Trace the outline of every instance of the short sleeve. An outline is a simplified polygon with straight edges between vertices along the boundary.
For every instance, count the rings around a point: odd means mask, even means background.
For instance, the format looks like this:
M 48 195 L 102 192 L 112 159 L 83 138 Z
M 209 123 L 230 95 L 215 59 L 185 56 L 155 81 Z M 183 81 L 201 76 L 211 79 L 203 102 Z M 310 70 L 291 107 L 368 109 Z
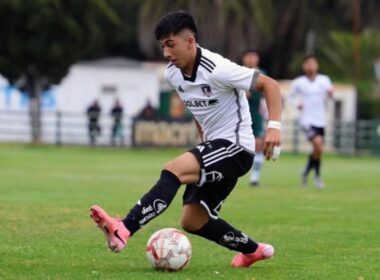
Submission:
M 290 88 L 289 95 L 288 94 L 290 104 L 294 105 L 295 107 L 297 104 L 297 98 L 300 93 L 299 89 L 298 80 L 299 79 L 296 79 L 292 81 Z
M 172 80 L 174 79 L 174 75 L 173 74 L 170 70 L 170 69 L 167 68 L 164 73 L 164 75 L 165 79 L 172 90 L 177 90 L 175 86 L 173 85 Z
M 299 91 L 298 82 L 297 80 L 293 80 L 291 83 L 290 89 L 290 93 L 291 95 L 295 95 L 300 93 Z
M 327 91 L 332 91 L 333 89 L 333 85 L 331 80 L 327 75 L 325 78 L 325 86 Z
M 239 65 L 230 61 L 218 65 L 214 70 L 210 78 L 213 83 L 217 86 L 221 88 L 232 88 L 241 89 L 247 91 L 255 88 L 256 83 L 258 76 L 260 72 L 256 69 L 252 69 L 245 67 Z

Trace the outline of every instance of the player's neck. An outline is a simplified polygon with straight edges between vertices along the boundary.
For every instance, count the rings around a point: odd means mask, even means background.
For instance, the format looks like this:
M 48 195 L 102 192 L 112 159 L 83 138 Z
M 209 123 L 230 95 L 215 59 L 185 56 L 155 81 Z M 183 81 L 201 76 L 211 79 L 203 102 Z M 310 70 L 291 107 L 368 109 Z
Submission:
M 191 76 L 193 71 L 193 69 L 195 65 L 196 58 L 197 52 L 197 48 L 195 47 L 196 48 L 192 48 L 189 59 L 189 61 L 186 66 L 182 69 L 181 69 L 183 74 L 185 74 L 187 76 Z
M 306 76 L 309 80 L 314 81 L 317 75 L 317 73 L 306 73 Z

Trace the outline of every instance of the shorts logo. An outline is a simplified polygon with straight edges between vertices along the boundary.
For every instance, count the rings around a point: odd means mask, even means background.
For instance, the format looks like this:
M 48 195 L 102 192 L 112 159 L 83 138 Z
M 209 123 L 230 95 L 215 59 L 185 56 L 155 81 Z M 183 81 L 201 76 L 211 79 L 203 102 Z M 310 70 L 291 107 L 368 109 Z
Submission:
M 160 199 L 156 199 L 153 203 L 153 207 L 156 213 L 159 214 L 164 211 L 167 207 L 167 203 L 164 201 Z
M 212 171 L 208 173 L 205 173 L 206 181 L 207 182 L 220 182 L 223 178 L 223 174 L 220 172 L 216 171 Z
M 196 147 L 202 154 L 202 152 L 205 148 L 205 147 L 201 145 L 197 145 Z
M 212 93 L 210 85 L 206 84 L 202 84 L 201 86 L 201 90 L 202 90 L 204 96 L 208 97 L 212 97 L 210 96 L 214 93 Z

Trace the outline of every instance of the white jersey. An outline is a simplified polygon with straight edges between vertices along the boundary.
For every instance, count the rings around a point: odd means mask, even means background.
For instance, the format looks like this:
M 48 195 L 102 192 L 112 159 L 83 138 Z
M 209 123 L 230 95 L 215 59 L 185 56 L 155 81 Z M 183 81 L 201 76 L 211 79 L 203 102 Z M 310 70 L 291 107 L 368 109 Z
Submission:
M 251 69 L 238 65 L 223 57 L 206 49 L 198 47 L 197 52 L 196 59 L 191 77 L 185 76 L 179 69 L 169 62 L 164 75 L 173 89 L 177 91 L 180 97 L 188 109 L 201 126 L 203 130 L 204 137 L 204 141 L 219 139 L 225 139 L 230 141 L 241 147 L 249 152 L 254 153 L 255 149 L 255 142 L 251 125 L 252 122 L 247 98 L 245 92 L 254 88 L 259 73 L 256 69 Z
M 307 76 L 301 76 L 297 78 L 292 82 L 290 94 L 290 101 L 295 105 L 297 94 L 300 98 L 300 104 L 302 104 L 301 119 L 300 121 L 302 126 L 306 127 L 311 126 L 321 127 L 325 127 L 326 121 L 326 103 L 328 94 L 333 88 L 332 83 L 329 77 L 321 74 L 317 74 L 314 80 L 310 80 Z

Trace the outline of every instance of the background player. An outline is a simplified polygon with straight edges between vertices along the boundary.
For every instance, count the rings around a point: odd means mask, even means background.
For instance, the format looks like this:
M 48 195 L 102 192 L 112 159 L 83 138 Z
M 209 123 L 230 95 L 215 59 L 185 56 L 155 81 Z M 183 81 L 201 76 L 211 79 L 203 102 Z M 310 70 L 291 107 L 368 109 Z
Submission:
M 264 156 L 263 152 L 264 146 L 264 110 L 267 114 L 266 106 L 262 106 L 264 102 L 262 102 L 262 93 L 256 90 L 248 91 L 247 94 L 250 110 L 252 121 L 252 125 L 253 133 L 255 137 L 256 145 L 255 155 L 250 178 L 250 184 L 253 186 L 258 186 L 259 184 L 260 177 L 262 166 L 264 162 Z M 259 53 L 255 50 L 251 49 L 245 51 L 242 55 L 241 60 L 243 65 L 249 68 L 258 69 L 260 58 Z M 260 73 L 265 74 L 265 70 L 259 69 Z
M 271 158 L 281 144 L 281 94 L 277 82 L 253 69 L 242 67 L 214 53 L 200 47 L 197 42 L 198 29 L 192 17 L 184 12 L 174 12 L 166 15 L 160 20 L 155 30 L 155 35 L 162 49 L 163 55 L 169 62 L 165 74 L 170 85 L 175 89 L 202 129 L 203 142 L 165 165 L 157 182 L 137 203 L 130 211 L 125 219 L 121 221 L 110 217 L 101 207 L 95 205 L 91 209 L 91 215 L 96 224 L 103 230 L 111 250 L 118 252 L 126 246 L 127 240 L 143 226 L 166 210 L 182 184 L 187 184 L 183 199 L 183 208 L 181 223 L 184 230 L 203 237 L 229 249 L 239 252 L 232 261 L 231 265 L 237 267 L 247 267 L 257 261 L 273 257 L 273 246 L 262 243 L 258 243 L 217 216 L 223 202 L 235 186 L 239 177 L 243 176 L 251 167 L 255 149 L 248 104 L 245 91 L 256 88 L 262 91 L 268 104 L 270 121 L 267 129 L 264 153 L 267 159 Z
M 315 186 L 318 188 L 324 188 L 324 183 L 321 178 L 321 173 L 320 169 L 323 150 L 324 138 L 324 133 L 326 122 L 326 112 L 327 98 L 332 97 L 333 91 L 332 83 L 329 77 L 318 73 L 319 67 L 318 61 L 314 56 L 310 55 L 305 57 L 303 63 L 303 68 L 304 74 L 293 81 L 291 86 L 290 99 L 297 107 L 301 112 L 300 123 L 304 132 L 312 145 L 312 152 L 309 156 L 307 163 L 301 175 L 302 177 L 302 186 L 306 186 L 309 172 L 313 169 L 315 170 Z M 300 97 L 297 100 L 297 95 Z

